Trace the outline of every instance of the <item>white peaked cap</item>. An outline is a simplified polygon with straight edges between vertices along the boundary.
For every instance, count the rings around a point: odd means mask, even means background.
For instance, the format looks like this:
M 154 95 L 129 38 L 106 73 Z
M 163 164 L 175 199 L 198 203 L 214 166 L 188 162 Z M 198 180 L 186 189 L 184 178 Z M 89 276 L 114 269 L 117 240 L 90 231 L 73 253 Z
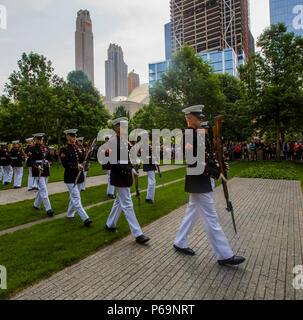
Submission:
M 193 114 L 200 117 L 204 117 L 203 113 L 202 115 L 202 109 L 206 106 L 202 105 L 197 105 L 193 106 L 186 108 L 182 110 L 186 115 L 189 114 Z

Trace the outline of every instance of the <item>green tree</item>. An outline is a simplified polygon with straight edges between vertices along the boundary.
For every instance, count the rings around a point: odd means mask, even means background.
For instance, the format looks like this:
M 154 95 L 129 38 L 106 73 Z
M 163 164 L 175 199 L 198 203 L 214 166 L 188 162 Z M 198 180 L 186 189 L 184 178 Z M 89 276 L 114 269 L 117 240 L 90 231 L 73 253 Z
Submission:
M 223 108 L 225 98 L 220 88 L 220 82 L 218 77 L 214 73 L 207 62 L 203 62 L 201 57 L 196 56 L 194 49 L 188 46 L 184 46 L 173 58 L 168 69 L 167 74 L 162 76 L 162 82 L 157 82 L 155 86 L 151 91 L 151 106 L 157 106 L 157 127 L 161 129 L 166 128 L 170 129 L 181 128 L 186 125 L 182 109 L 192 105 L 202 104 L 205 105 L 204 113 L 209 120 L 219 114 Z
M 71 89 L 73 96 L 68 96 L 69 101 L 72 101 L 70 113 L 70 125 L 79 129 L 79 133 L 87 138 L 92 139 L 97 136 L 99 129 L 107 126 L 107 122 L 110 118 L 110 115 L 108 111 L 102 103 L 100 93 L 95 89 L 85 73 L 81 71 L 74 71 L 68 74 L 67 81 L 68 89 Z M 67 89 L 66 92 L 70 92 Z
M 250 109 L 246 104 L 243 98 L 243 88 L 240 80 L 235 77 L 226 73 L 224 74 L 220 74 L 218 75 L 221 85 L 221 89 L 225 97 L 224 107 L 222 111 L 222 115 L 224 115 L 223 135 L 225 140 L 234 141 L 244 141 L 251 137 L 254 131 L 252 120 L 253 120 L 253 116 Z M 213 123 L 211 119 L 211 125 Z
M 55 75 L 51 62 L 47 61 L 45 57 L 31 52 L 29 55 L 23 53 L 21 60 L 18 61 L 18 70 L 11 74 L 5 87 L 5 95 L 1 96 L 0 115 L 0 137 L 5 140 L 20 139 L 30 137 L 34 132 L 45 132 L 47 137 L 51 137 L 51 142 L 56 142 L 60 148 L 64 129 L 71 128 L 78 128 L 80 133 L 89 139 L 95 137 L 101 127 L 105 127 L 110 116 L 101 101 L 100 95 L 82 71 L 74 71 L 69 74 L 67 82 Z
M 44 132 L 48 135 L 53 133 L 53 124 L 48 115 L 53 114 L 54 102 L 54 98 L 52 85 L 58 78 L 53 72 L 54 70 L 50 61 L 47 61 L 45 57 L 31 52 L 29 55 L 23 53 L 21 58 L 18 62 L 18 71 L 14 71 L 9 77 L 8 82 L 5 86 L 5 94 L 2 98 L 0 116 L 1 117 L 0 132 L 4 138 L 12 136 L 15 138 L 28 137 L 32 135 L 33 131 L 37 131 Z
M 297 37 L 292 33 L 288 33 L 285 24 L 278 24 L 269 26 L 258 39 L 257 46 L 261 48 L 261 52 L 253 55 L 247 64 L 240 68 L 241 79 L 245 86 L 245 99 L 255 117 L 256 126 L 264 133 L 273 129 L 275 133 L 277 149 L 276 151 L 277 159 L 280 159 L 280 147 L 281 129 L 290 128 L 294 119 L 302 117 L 303 103 L 302 97 L 303 65 L 303 37 Z
M 145 130 L 150 130 L 150 131 L 155 128 L 157 128 L 157 115 L 161 112 L 157 111 L 157 107 L 151 104 L 146 106 L 136 112 L 132 118 L 130 122 L 130 129 L 133 130 L 137 128 L 141 128 Z
M 117 107 L 115 111 L 112 116 L 112 119 L 116 119 L 122 117 L 128 117 L 126 118 L 130 119 L 130 115 L 129 111 L 127 111 L 125 107 L 121 105 L 122 106 Z

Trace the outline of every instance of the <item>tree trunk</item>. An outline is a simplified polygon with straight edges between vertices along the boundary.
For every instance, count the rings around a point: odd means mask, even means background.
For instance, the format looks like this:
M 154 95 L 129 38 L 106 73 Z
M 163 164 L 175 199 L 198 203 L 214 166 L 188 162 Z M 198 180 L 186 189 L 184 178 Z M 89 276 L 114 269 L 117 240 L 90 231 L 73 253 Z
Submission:
M 280 120 L 278 117 L 276 120 L 276 157 L 277 161 L 281 162 L 280 153 Z

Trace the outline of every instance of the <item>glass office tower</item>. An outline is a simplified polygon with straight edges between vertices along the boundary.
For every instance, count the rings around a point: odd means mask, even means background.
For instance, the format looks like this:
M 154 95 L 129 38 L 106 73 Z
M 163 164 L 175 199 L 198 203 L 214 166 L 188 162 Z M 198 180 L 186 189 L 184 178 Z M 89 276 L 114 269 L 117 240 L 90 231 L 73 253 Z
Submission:
M 270 0 L 270 14 L 271 24 L 275 24 L 281 22 L 286 25 L 289 32 L 294 32 L 296 35 L 303 36 L 303 0 Z
M 208 61 L 210 65 L 213 69 L 215 73 L 222 74 L 226 73 L 239 78 L 238 67 L 246 62 L 246 58 L 244 54 L 236 55 L 235 51 L 231 47 L 223 50 L 217 50 L 201 53 L 197 55 L 201 57 L 203 61 Z M 169 60 L 155 63 L 149 63 L 149 85 L 151 89 L 157 81 L 161 81 L 163 75 L 167 72 L 169 64 Z
M 162 75 L 167 73 L 169 62 L 169 60 L 165 61 L 163 61 L 149 64 L 149 85 L 151 89 L 154 85 L 155 85 L 156 81 L 161 81 L 162 79 Z
M 165 52 L 166 60 L 170 60 L 172 55 L 172 51 L 171 44 L 172 40 L 171 35 L 171 23 L 167 23 L 166 25 L 165 23 Z

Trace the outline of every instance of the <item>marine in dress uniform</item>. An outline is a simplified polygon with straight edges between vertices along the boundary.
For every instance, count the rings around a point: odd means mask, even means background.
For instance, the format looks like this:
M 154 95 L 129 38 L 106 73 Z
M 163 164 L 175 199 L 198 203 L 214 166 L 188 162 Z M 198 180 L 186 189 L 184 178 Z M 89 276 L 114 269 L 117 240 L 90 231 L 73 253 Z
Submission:
M 30 158 L 28 154 L 30 150 L 34 145 L 34 138 L 32 137 L 27 139 L 26 138 L 27 146 L 24 151 L 27 157 L 26 161 L 26 165 L 28 169 L 29 173 L 28 174 L 28 191 L 37 190 L 38 190 L 37 179 L 32 176 L 32 163 L 30 162 Z
M 117 148 L 117 164 L 110 164 L 111 169 L 110 184 L 116 187 L 116 197 L 105 227 L 108 232 L 117 232 L 116 225 L 123 209 L 133 237 L 136 239 L 136 242 L 142 244 L 150 240 L 148 237 L 144 235 L 138 222 L 134 211 L 130 188 L 133 183 L 133 175 L 139 176 L 131 163 L 128 155 L 128 160 L 120 158 L 120 145 L 129 151 L 131 147 L 129 140 L 123 141 L 122 132 L 120 138 L 120 124 L 128 122 L 128 118 L 119 118 L 112 121 L 116 135 L 109 142 L 110 149 Z
M 0 166 L 2 167 L 3 173 L 2 182 L 3 180 L 3 185 L 9 185 L 10 183 L 10 171 L 11 159 L 9 155 L 8 146 L 9 145 L 5 142 L 2 142 L 1 144 L 0 157 Z
M 37 179 L 38 191 L 35 199 L 34 206 L 35 210 L 40 210 L 42 202 L 49 217 L 53 217 L 54 211 L 52 210 L 48 195 L 47 185 L 50 174 L 50 167 L 52 164 L 52 158 L 49 151 L 47 147 L 42 144 L 43 142 L 44 133 L 38 133 L 33 135 L 35 144 L 28 149 L 29 164 L 30 162 L 32 166 L 32 176 Z
M 84 138 L 85 137 L 80 137 L 76 139 L 77 145 L 82 151 L 85 157 L 86 151 L 86 150 L 83 144 Z M 80 187 L 80 191 L 85 191 L 86 189 L 86 180 L 88 169 L 87 167 L 86 170 L 83 171 L 84 176 L 84 180 L 81 185 Z
M 12 166 L 14 170 L 14 188 L 20 188 L 22 187 L 23 167 L 23 163 L 21 162 L 25 161 L 24 151 L 21 149 L 19 143 L 21 142 L 18 140 L 12 141 L 14 147 L 10 150 L 9 155 L 12 161 Z
M 76 144 L 77 129 L 71 129 L 64 131 L 68 144 L 60 149 L 59 154 L 62 164 L 65 169 L 64 176 L 64 181 L 69 191 L 70 195 L 70 200 L 66 218 L 73 220 L 76 212 L 78 213 L 83 222 L 86 227 L 89 227 L 92 222 L 83 207 L 81 201 L 80 190 L 81 192 L 81 186 L 84 180 L 84 171 L 85 169 L 82 165 L 84 161 L 85 155 L 84 151 L 78 146 Z M 81 173 L 76 185 L 75 186 L 76 179 L 80 171 Z
M 186 175 L 185 191 L 190 193 L 189 203 L 179 230 L 174 242 L 174 248 L 178 251 L 190 255 L 195 255 L 194 251 L 188 247 L 188 238 L 196 222 L 200 218 L 212 247 L 215 257 L 220 265 L 237 265 L 245 261 L 245 257 L 235 256 L 221 227 L 218 221 L 218 216 L 215 208 L 213 199 L 214 183 L 214 179 L 222 180 L 226 178 L 221 173 L 216 163 L 211 157 L 209 152 L 210 148 L 208 140 L 206 136 L 205 143 L 205 149 L 206 153 L 205 158 L 206 164 L 204 173 L 200 175 Z M 197 130 L 202 128 L 202 106 L 194 106 L 182 110 L 185 113 L 189 131 L 192 130 L 193 136 L 193 145 L 185 145 L 185 138 L 184 141 L 184 150 L 189 147 L 193 149 L 193 155 L 197 156 Z M 188 166 L 195 167 L 196 163 Z
M 146 198 L 146 202 L 152 204 L 154 203 L 155 192 L 156 186 L 156 176 L 155 178 L 156 165 L 157 164 L 153 163 L 152 154 L 152 147 L 153 146 L 149 145 L 149 154 L 146 159 L 143 160 L 143 171 L 146 172 L 147 172 L 148 180 L 148 186 Z
M 115 187 L 110 183 L 110 176 L 111 172 L 110 167 L 110 163 L 106 163 L 108 164 L 103 164 L 102 167 L 103 170 L 106 170 L 107 178 L 108 176 L 107 192 L 107 196 L 112 199 L 115 199 L 115 194 L 114 196 L 115 191 Z M 108 137 L 105 137 L 105 143 L 107 143 L 111 137 L 110 136 L 106 136 Z M 110 151 L 108 148 L 105 153 L 105 154 L 108 158 Z

